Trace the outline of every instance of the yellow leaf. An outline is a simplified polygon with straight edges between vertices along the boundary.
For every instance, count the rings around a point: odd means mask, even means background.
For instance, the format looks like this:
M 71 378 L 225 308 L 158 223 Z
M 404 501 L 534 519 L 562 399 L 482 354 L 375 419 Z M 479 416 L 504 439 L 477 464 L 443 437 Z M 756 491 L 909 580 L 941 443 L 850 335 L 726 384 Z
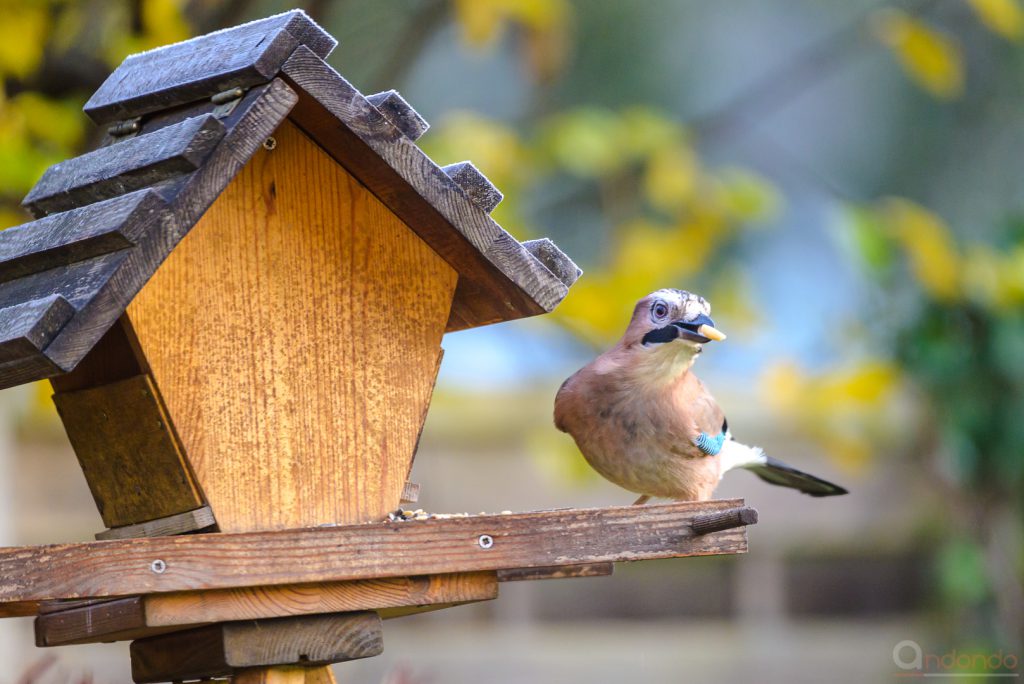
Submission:
M 463 39 L 469 45 L 475 48 L 485 48 L 493 45 L 503 26 L 505 13 L 502 0 L 455 0 L 454 5 L 456 21 L 460 26 Z
M 965 254 L 962 272 L 963 287 L 966 296 L 972 300 L 982 305 L 987 306 L 991 305 L 999 299 L 1001 258 L 989 245 L 979 244 L 973 244 L 968 247 Z
M 620 144 L 632 158 L 644 159 L 657 153 L 667 146 L 687 145 L 687 132 L 681 124 L 662 113 L 648 107 L 637 106 L 626 109 L 621 113 Z
M 876 36 L 894 53 L 903 69 L 912 79 L 929 92 L 939 98 L 951 99 L 961 95 L 963 88 L 963 67 L 959 45 L 951 37 L 932 28 L 904 12 L 894 9 L 885 9 L 874 13 L 873 24 Z
M 782 205 L 781 196 L 773 185 L 762 177 L 750 171 L 737 168 L 728 168 L 718 173 L 716 185 L 717 199 L 724 211 L 735 220 L 748 222 L 769 220 L 777 215 Z
M 569 6 L 565 0 L 503 0 L 499 3 L 503 6 L 508 16 L 529 28 L 547 30 L 565 25 L 569 10 Z
M 32 91 L 26 91 L 18 95 L 10 101 L 9 106 L 24 119 L 26 132 L 36 139 L 57 147 L 63 153 L 69 156 L 73 154 L 80 143 L 84 134 L 84 119 L 81 115 L 80 102 L 51 99 Z
M 5 3 L 3 7 L 3 18 L 0 22 L 0 75 L 10 74 L 23 79 L 37 68 L 42 58 L 50 23 L 50 13 L 46 3 L 36 3 L 22 2 L 14 4 Z
M 142 18 L 147 40 L 153 48 L 185 40 L 191 36 L 191 29 L 184 17 L 184 0 L 146 0 L 142 6 Z
M 547 124 L 545 138 L 546 146 L 558 165 L 577 176 L 588 178 L 598 177 L 621 168 L 628 160 L 627 152 L 619 144 L 620 121 L 612 112 L 597 108 L 584 107 L 556 116 Z
M 664 146 L 652 154 L 648 162 L 643 180 L 643 185 L 646 196 L 654 207 L 668 213 L 676 213 L 686 205 L 692 196 L 698 171 L 697 160 L 691 149 L 683 145 Z
M 874 358 L 855 365 L 810 375 L 791 361 L 776 362 L 761 375 L 761 390 L 767 404 L 828 453 L 835 461 L 851 471 L 859 470 L 869 461 L 872 453 L 878 449 L 891 411 L 895 411 L 895 400 L 900 378 L 898 367 Z
M 32 219 L 23 210 L 0 206 L 0 230 L 19 225 Z
M 912 272 L 925 290 L 936 299 L 950 301 L 957 299 L 961 294 L 960 271 L 960 257 L 949 230 L 941 218 L 917 204 L 905 199 L 892 198 L 882 202 L 881 211 L 894 238 L 901 243 L 910 260 Z
M 992 31 L 1010 40 L 1019 41 L 1024 35 L 1024 12 L 1017 0 L 967 0 L 980 21 Z

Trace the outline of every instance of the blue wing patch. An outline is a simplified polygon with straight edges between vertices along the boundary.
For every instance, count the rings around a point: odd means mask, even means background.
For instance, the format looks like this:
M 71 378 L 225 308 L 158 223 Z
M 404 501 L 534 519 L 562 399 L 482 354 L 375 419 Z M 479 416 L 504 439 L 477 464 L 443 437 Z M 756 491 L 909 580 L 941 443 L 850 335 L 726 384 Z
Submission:
M 707 455 L 717 455 L 721 449 L 726 437 L 725 430 L 715 437 L 712 437 L 702 431 L 695 441 L 695 445 Z

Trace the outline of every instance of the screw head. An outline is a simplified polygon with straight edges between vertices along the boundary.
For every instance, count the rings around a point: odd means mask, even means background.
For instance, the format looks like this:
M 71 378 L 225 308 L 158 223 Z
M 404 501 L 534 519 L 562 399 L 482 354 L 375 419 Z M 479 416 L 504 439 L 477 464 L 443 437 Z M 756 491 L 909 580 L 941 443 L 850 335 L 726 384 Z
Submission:
M 167 568 L 166 562 L 160 559 L 157 559 L 152 562 L 150 567 L 152 572 L 157 574 L 161 574 L 165 572 Z
M 490 535 L 484 534 L 479 537 L 478 542 L 479 546 L 483 549 L 489 549 L 493 547 L 494 543 L 493 539 Z
M 263 148 L 269 151 L 275 149 L 277 145 L 276 139 L 273 137 L 267 137 L 263 143 Z

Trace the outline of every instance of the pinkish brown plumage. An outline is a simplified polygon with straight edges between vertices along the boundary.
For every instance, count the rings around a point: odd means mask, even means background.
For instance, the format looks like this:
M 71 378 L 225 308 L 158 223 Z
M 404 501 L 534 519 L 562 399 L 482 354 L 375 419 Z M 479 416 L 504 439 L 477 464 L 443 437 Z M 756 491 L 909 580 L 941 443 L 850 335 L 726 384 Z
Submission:
M 571 435 L 587 460 L 601 475 L 628 490 L 641 494 L 641 503 L 651 496 L 683 500 L 709 500 L 723 474 L 734 467 L 748 468 L 767 481 L 796 488 L 815 497 L 843 493 L 847 490 L 766 457 L 760 449 L 740 444 L 732 439 L 723 411 L 691 369 L 705 342 L 724 339 L 710 318 L 710 306 L 702 297 L 683 291 L 667 289 L 655 292 L 638 301 L 628 328 L 618 343 L 565 381 L 555 398 L 555 427 Z

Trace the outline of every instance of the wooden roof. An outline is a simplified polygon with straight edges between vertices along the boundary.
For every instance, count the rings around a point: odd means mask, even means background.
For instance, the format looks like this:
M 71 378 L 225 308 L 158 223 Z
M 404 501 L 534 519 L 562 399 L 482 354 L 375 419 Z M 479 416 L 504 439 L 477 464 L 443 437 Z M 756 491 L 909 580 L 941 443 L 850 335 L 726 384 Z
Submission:
M 379 198 L 459 273 L 459 282 L 447 330 L 457 330 L 552 311 L 581 271 L 548 239 L 520 243 L 489 218 L 502 194 L 468 161 L 440 168 L 414 144 L 428 125 L 394 90 L 365 97 L 323 61 L 337 43 L 301 11 L 293 11 L 126 58 L 89 100 L 84 111 L 110 131 L 98 149 L 50 167 L 23 202 L 38 220 L 0 232 L 0 388 L 61 374 L 73 369 L 121 314 L 164 259 L 271 134 L 288 117 Z

